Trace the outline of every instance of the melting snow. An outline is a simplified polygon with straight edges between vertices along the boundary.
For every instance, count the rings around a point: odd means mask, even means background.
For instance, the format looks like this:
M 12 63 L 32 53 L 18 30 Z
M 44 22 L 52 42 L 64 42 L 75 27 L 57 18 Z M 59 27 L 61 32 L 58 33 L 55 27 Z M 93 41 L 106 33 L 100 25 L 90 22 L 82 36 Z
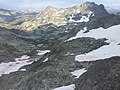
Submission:
M 76 70 L 72 72 L 71 72 L 74 76 L 78 76 L 75 78 L 79 78 L 79 76 L 80 76 L 88 70 L 85 70 L 85 68 L 77 70 Z
M 71 84 L 71 85 L 59 87 L 52 90 L 74 90 L 75 89 L 75 85 L 73 84 Z
M 106 43 L 107 42 L 111 44 L 103 46 L 98 49 L 94 50 L 91 52 L 85 54 L 77 55 L 75 58 L 75 60 L 80 61 L 90 61 L 102 59 L 109 58 L 115 56 L 120 56 L 120 45 L 118 45 L 120 42 L 120 25 L 116 25 L 118 26 L 113 26 L 107 29 L 100 28 L 98 29 L 94 29 L 87 33 L 82 33 L 85 31 L 83 30 L 79 31 L 76 36 L 69 39 L 70 40 L 77 39 L 75 38 L 88 37 L 92 37 L 96 39 L 106 38 L 107 39 Z
M 26 69 L 20 69 L 20 71 L 26 71 Z
M 21 67 L 28 65 L 33 63 L 33 61 L 30 61 L 30 56 L 26 55 L 24 55 L 19 58 L 15 58 L 15 61 L 13 62 L 6 63 L 2 62 L 0 65 L 0 76 L 2 76 L 4 74 L 10 74 L 11 72 L 15 72 L 19 70 L 19 68 L 21 72 L 22 71 L 26 71 L 26 69 L 20 69 Z M 43 55 L 49 52 L 50 52 L 50 50 L 46 50 L 42 51 L 41 50 L 37 50 L 38 52 L 37 56 L 38 55 Z M 49 59 L 47 57 L 43 62 L 45 62 Z
M 15 58 L 15 61 L 25 60 L 30 58 L 30 56 L 24 55 L 22 56 L 20 57 L 22 58 Z
M 48 60 L 48 58 L 46 58 L 43 62 L 49 61 Z
M 93 16 L 95 15 L 91 12 L 88 12 L 90 13 L 86 16 L 81 16 L 83 17 L 79 20 L 76 20 L 78 21 L 71 19 L 75 16 L 71 15 L 73 16 L 69 17 L 70 19 L 69 18 L 68 22 L 77 22 L 75 23 L 80 22 L 88 22 L 90 19 L 91 14 Z
M 16 58 L 14 62 L 4 63 L 3 61 L 0 65 L 0 76 L 2 76 L 4 74 L 10 74 L 12 72 L 16 72 L 17 71 L 22 67 L 26 65 L 32 64 L 33 63 L 31 60 L 31 63 L 29 59 L 30 57 L 31 56 L 24 55 L 22 56 L 20 57 L 22 58 Z M 21 69 L 20 71 L 27 71 L 25 69 Z
M 41 50 L 37 50 L 38 52 L 37 56 L 38 55 L 40 55 L 40 56 L 50 52 L 50 50 L 46 50 L 42 51 Z

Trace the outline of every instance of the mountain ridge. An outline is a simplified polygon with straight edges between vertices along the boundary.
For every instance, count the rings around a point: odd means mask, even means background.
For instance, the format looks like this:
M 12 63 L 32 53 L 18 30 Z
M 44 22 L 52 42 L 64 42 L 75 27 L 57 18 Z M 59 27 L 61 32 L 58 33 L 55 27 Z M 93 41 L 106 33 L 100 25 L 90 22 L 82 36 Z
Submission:
M 29 18 L 28 20 L 23 20 L 21 19 L 25 17 L 24 16 L 20 17 L 20 21 L 13 20 L 13 23 L 17 23 L 16 24 L 22 21 L 22 22 L 20 25 L 19 23 L 17 27 L 11 24 L 3 25 L 4 26 L 17 29 L 28 30 L 32 30 L 36 29 L 40 26 L 45 24 L 49 24 L 52 23 L 59 26 L 62 25 L 64 25 L 68 23 L 68 16 L 73 15 L 71 14 L 76 14 L 78 13 L 80 15 L 85 15 L 90 13 L 90 12 L 94 13 L 95 16 L 100 17 L 108 14 L 108 12 L 107 12 L 102 4 L 98 5 L 93 2 L 86 2 L 80 5 L 75 6 L 67 8 L 57 8 L 50 6 L 49 6 L 44 10 L 41 12 L 33 16 L 34 18 L 31 19 L 32 18 L 28 16 L 28 17 L 26 15 L 26 18 Z M 80 19 L 80 18 L 81 17 L 77 18 Z M 75 15 L 74 17 L 76 17 Z

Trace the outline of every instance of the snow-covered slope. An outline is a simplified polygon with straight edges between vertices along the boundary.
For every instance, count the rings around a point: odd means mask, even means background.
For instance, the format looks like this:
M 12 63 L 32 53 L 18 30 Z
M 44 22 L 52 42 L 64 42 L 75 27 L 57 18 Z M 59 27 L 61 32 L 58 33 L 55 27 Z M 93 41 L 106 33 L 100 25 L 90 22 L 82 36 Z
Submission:
M 108 45 L 102 46 L 102 47 L 96 50 L 94 50 L 91 52 L 85 54 L 79 55 L 78 54 L 75 58 L 75 60 L 80 61 L 90 61 L 102 59 L 109 58 L 115 56 L 120 56 L 120 44 L 119 46 L 120 40 L 120 25 L 116 25 L 118 26 L 113 26 L 109 28 L 105 29 L 102 28 L 90 30 L 88 33 L 84 33 L 84 32 L 86 29 L 85 27 L 85 29 L 78 32 L 76 36 L 69 39 L 68 41 L 71 40 L 83 37 L 92 37 L 96 39 L 100 39 L 104 38 L 108 39 L 105 41 L 110 44 Z

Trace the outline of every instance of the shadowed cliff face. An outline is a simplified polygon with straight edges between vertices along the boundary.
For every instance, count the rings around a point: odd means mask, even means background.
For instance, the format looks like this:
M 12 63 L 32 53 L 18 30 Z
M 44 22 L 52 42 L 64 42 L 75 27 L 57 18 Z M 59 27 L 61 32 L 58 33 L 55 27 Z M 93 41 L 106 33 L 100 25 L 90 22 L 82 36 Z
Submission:
M 88 69 L 88 71 L 84 74 L 77 80 L 76 81 L 76 89 L 74 90 L 111 90 L 116 89 L 114 90 L 119 90 L 120 86 L 119 84 L 120 82 L 120 57 L 113 57 L 113 58 L 102 60 L 99 61 Z

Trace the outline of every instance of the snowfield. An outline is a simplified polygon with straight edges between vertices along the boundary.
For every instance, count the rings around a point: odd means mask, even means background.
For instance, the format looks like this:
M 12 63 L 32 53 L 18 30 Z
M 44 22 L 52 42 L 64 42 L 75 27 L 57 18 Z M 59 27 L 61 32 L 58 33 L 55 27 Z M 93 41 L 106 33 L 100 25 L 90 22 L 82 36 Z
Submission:
M 75 85 L 73 84 L 71 84 L 71 85 L 59 87 L 52 90 L 74 90 L 75 89 Z
M 107 45 L 103 46 L 100 48 L 96 50 L 94 50 L 91 52 L 85 54 L 77 55 L 75 58 L 75 60 L 80 62 L 83 61 L 93 61 L 101 59 L 109 58 L 115 56 L 120 56 L 120 45 L 115 45 L 109 44 L 111 45 Z
M 75 78 L 79 78 L 82 74 L 86 72 L 87 70 L 86 71 L 84 67 L 83 69 L 76 70 L 70 73 L 75 76 L 77 77 Z
M 75 37 L 71 37 L 71 38 L 66 41 L 68 41 L 79 38 L 86 37 L 91 37 L 96 39 L 100 39 L 105 38 L 108 40 L 106 42 L 110 44 L 108 45 L 103 46 L 98 49 L 97 49 L 85 54 L 77 55 L 75 58 L 76 61 L 81 61 L 79 62 L 84 61 L 92 61 L 102 59 L 109 58 L 115 56 L 120 56 L 120 44 L 119 46 L 120 40 L 120 25 L 115 25 L 117 26 L 112 26 L 112 27 L 105 29 L 101 28 L 90 30 L 89 32 L 85 33 L 83 32 L 87 29 L 85 27 L 84 30 L 80 30 L 76 35 Z
M 22 56 L 20 57 L 22 58 L 16 58 L 14 62 L 5 63 L 1 63 L 0 66 L 0 76 L 2 76 L 4 74 L 10 74 L 12 72 L 16 72 L 17 71 L 22 67 L 26 65 L 32 64 L 33 62 L 34 61 L 30 61 L 29 57 L 30 59 L 30 56 L 24 55 Z M 22 69 L 19 71 L 26 71 L 26 69 Z

